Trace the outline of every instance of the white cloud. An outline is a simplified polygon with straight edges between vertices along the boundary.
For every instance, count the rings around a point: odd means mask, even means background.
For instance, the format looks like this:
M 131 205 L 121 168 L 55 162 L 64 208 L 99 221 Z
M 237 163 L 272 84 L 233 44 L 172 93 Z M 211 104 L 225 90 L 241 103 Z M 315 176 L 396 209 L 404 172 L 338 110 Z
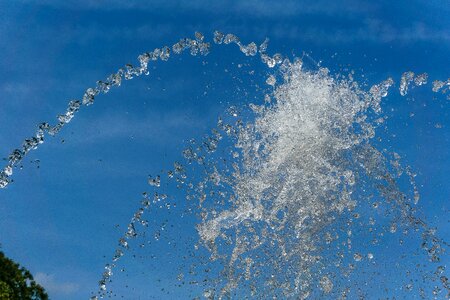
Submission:
M 44 287 L 46 291 L 48 291 L 50 295 L 55 294 L 61 294 L 66 295 L 71 294 L 79 290 L 79 285 L 74 283 L 68 282 L 61 282 L 56 279 L 54 275 L 50 274 L 46 274 L 41 272 L 38 272 L 34 277 L 35 281 L 37 282 Z

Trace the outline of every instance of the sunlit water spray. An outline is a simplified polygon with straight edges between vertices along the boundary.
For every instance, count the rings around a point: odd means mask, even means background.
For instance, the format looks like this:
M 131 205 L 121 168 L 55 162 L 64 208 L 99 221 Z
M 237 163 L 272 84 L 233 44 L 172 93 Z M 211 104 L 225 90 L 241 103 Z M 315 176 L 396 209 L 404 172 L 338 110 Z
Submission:
M 402 165 L 398 154 L 379 149 L 375 140 L 377 128 L 384 126 L 385 119 L 380 104 L 395 82 L 390 78 L 366 91 L 350 77 L 330 75 L 326 68 L 309 69 L 302 66 L 302 59 L 288 60 L 279 54 L 267 55 L 267 41 L 260 45 L 241 43 L 235 35 L 216 32 L 213 39 L 216 44 L 237 44 L 244 55 L 253 56 L 259 54 L 263 63 L 274 70 L 266 82 L 274 90 L 258 103 L 249 105 L 250 110 L 232 107 L 219 121 L 212 133 L 202 141 L 192 141 L 183 152 L 184 163 L 175 163 L 173 169 L 157 176 L 149 177 L 148 182 L 156 190 L 144 192 L 139 209 L 134 214 L 100 280 L 99 291 L 92 299 L 115 295 L 108 287 L 119 261 L 129 248 L 131 241 L 149 230 L 148 222 L 143 216 L 149 208 L 168 205 L 168 195 L 158 191 L 162 181 L 174 182 L 190 200 L 191 211 L 199 216 L 197 250 L 203 246 L 211 255 L 197 264 L 204 266 L 218 263 L 220 269 L 215 277 L 205 274 L 203 297 L 208 299 L 243 298 L 252 297 L 266 299 L 270 297 L 301 299 L 321 297 L 340 298 L 354 297 L 374 288 L 369 270 L 374 261 L 380 262 L 369 246 L 383 242 L 384 235 L 413 232 L 419 239 L 427 260 L 436 263 L 432 271 L 411 266 L 410 272 L 420 272 L 425 281 L 434 282 L 432 291 L 424 290 L 431 285 L 405 282 L 400 288 L 413 291 L 425 299 L 431 293 L 444 298 L 449 288 L 444 266 L 439 263 L 445 244 L 425 222 L 418 217 L 415 207 L 420 198 L 411 169 Z M 196 33 L 195 39 L 183 39 L 171 47 L 164 47 L 139 56 L 139 67 L 128 65 L 87 91 L 81 100 L 72 100 L 66 112 L 58 116 L 56 125 L 41 123 L 35 136 L 26 140 L 21 148 L 14 150 L 8 159 L 8 164 L 0 174 L 0 187 L 4 188 L 10 183 L 13 170 L 28 152 L 43 143 L 46 134 L 55 135 L 70 121 L 83 105 L 92 105 L 95 97 L 126 80 L 148 73 L 148 64 L 152 61 L 169 59 L 170 55 L 188 51 L 193 55 L 207 55 L 211 47 L 202 34 Z M 411 87 L 427 84 L 428 75 L 405 72 L 400 79 L 399 90 L 404 97 Z M 433 82 L 433 91 L 446 94 L 450 86 L 450 80 Z M 408 190 L 398 183 L 406 180 L 411 184 Z M 198 169 L 204 176 L 198 177 Z

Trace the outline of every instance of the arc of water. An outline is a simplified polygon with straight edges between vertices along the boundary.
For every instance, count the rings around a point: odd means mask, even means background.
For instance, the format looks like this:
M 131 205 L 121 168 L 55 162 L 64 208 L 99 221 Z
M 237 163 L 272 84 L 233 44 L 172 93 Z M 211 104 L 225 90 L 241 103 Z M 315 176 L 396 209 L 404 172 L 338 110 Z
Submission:
M 206 42 L 202 33 L 196 31 L 194 39 L 186 38 L 181 39 L 171 47 L 165 46 L 161 48 L 156 48 L 150 52 L 146 52 L 138 56 L 139 64 L 138 68 L 128 64 L 111 75 L 104 80 L 97 81 L 95 88 L 87 88 L 81 100 L 73 100 L 69 101 L 67 110 L 63 113 L 57 116 L 57 124 L 51 125 L 47 122 L 40 123 L 34 136 L 25 139 L 21 147 L 14 149 L 7 158 L 7 164 L 0 172 L 0 189 L 6 188 L 13 180 L 11 179 L 14 167 L 18 165 L 30 151 L 38 148 L 44 141 L 46 135 L 55 136 L 67 124 L 71 122 L 73 118 L 83 106 L 88 106 L 93 104 L 96 97 L 100 94 L 107 94 L 112 87 L 119 87 L 122 83 L 122 79 L 129 80 L 143 75 L 149 75 L 148 66 L 149 62 L 158 60 L 167 61 L 170 57 L 171 53 L 180 54 L 187 50 L 194 56 L 199 54 L 205 56 L 209 54 L 211 44 Z M 283 56 L 277 53 L 272 56 L 267 55 L 268 38 L 258 47 L 254 41 L 246 45 L 242 43 L 236 35 L 230 33 L 226 35 L 218 31 L 214 31 L 214 44 L 236 44 L 243 53 L 247 56 L 255 56 L 259 51 L 261 61 L 270 68 L 272 68 L 283 62 Z M 408 85 L 412 80 L 418 86 L 426 83 L 428 78 L 426 73 L 416 76 L 416 78 L 408 78 L 415 75 L 411 72 L 405 72 L 402 76 L 400 88 L 400 92 L 402 96 L 407 94 Z M 449 88 L 450 84 L 450 78 L 446 81 L 441 81 L 437 80 L 433 82 L 433 92 L 441 92 L 445 94 Z
M 98 80 L 95 87 L 86 89 L 81 101 L 79 100 L 73 100 L 69 101 L 67 111 L 57 116 L 57 124 L 51 125 L 47 122 L 40 123 L 35 135 L 24 140 L 21 147 L 14 149 L 7 158 L 7 164 L 0 172 L 0 188 L 5 188 L 12 182 L 13 168 L 19 164 L 30 151 L 38 148 L 44 141 L 46 135 L 54 136 L 58 134 L 63 127 L 72 121 L 73 117 L 78 113 L 82 106 L 88 106 L 93 104 L 96 97 L 100 94 L 106 94 L 113 87 L 119 87 L 123 80 L 130 80 L 143 74 L 149 76 L 148 66 L 149 62 L 158 60 L 167 61 L 170 57 L 171 53 L 178 54 L 188 50 L 190 54 L 194 56 L 199 55 L 205 56 L 209 54 L 211 43 L 206 42 L 202 33 L 196 31 L 194 39 L 186 38 L 181 39 L 171 47 L 165 46 L 161 48 L 157 48 L 150 52 L 146 52 L 138 56 L 139 66 L 135 67 L 129 64 L 112 74 L 104 80 Z M 258 51 L 258 46 L 253 42 L 247 45 L 242 44 L 237 36 L 233 34 L 224 34 L 215 30 L 214 35 L 214 43 L 219 44 L 229 44 L 233 43 L 239 46 L 240 50 L 247 56 L 255 56 Z M 281 63 L 282 57 L 279 53 L 271 57 L 266 54 L 267 44 L 268 40 L 266 39 L 259 49 L 262 61 L 270 67 L 274 67 L 277 64 Z

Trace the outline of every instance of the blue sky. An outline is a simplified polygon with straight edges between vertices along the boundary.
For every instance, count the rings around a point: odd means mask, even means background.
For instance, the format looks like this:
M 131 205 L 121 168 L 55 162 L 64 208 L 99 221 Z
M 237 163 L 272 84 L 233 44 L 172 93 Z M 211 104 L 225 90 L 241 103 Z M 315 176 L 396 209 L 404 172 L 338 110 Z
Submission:
M 156 47 L 172 44 L 200 30 L 211 42 L 213 30 L 236 33 L 243 41 L 261 43 L 266 36 L 270 39 L 269 52 L 279 52 L 289 56 L 306 53 L 333 71 L 353 70 L 370 85 L 391 76 L 398 82 L 403 71 L 427 72 L 432 80 L 450 78 L 450 5 L 448 1 L 315 1 L 311 4 L 306 1 L 157 1 L 0 1 L 0 156 L 5 157 L 27 137 L 33 134 L 38 123 L 55 119 L 56 115 L 65 110 L 70 99 L 80 99 L 86 89 L 127 63 L 137 64 L 137 56 Z M 0 192 L 0 241 L 4 252 L 30 269 L 46 287 L 53 299 L 85 299 L 95 288 L 102 270 L 139 201 L 140 193 L 148 189 L 147 176 L 171 167 L 188 139 L 204 135 L 228 105 L 245 103 L 247 99 L 236 91 L 228 92 L 225 87 L 235 87 L 237 70 L 227 74 L 222 70 L 233 67 L 233 62 L 247 63 L 262 72 L 257 59 L 247 59 L 231 46 L 216 48 L 205 58 L 183 56 L 156 65 L 150 76 L 135 79 L 104 96 L 99 96 L 94 105 L 83 109 L 63 131 L 25 159 L 24 168 L 15 172 L 15 182 Z M 417 179 L 423 196 L 421 204 L 431 224 L 438 226 L 448 239 L 448 232 L 450 148 L 449 100 L 431 93 L 429 84 L 409 96 L 389 98 L 383 107 L 389 117 L 388 129 L 394 136 L 387 147 L 400 153 L 419 175 Z M 169 272 L 158 270 L 155 274 L 148 272 L 148 276 L 167 277 Z M 135 275 L 129 285 L 142 285 L 143 278 Z M 128 260 L 123 264 L 134 270 L 139 270 L 139 265 Z

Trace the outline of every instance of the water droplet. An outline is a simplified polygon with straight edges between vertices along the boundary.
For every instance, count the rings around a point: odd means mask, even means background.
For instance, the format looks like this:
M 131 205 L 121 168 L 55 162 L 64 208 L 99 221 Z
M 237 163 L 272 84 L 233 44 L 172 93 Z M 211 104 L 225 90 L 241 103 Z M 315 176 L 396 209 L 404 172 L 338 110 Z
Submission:
M 241 45 L 241 51 L 247 56 L 255 56 L 257 53 L 257 45 L 253 42 L 245 46 Z
M 266 82 L 268 85 L 275 86 L 276 82 L 276 78 L 272 75 L 271 75 L 267 78 Z
M 92 88 L 88 88 L 85 93 L 82 100 L 82 104 L 85 105 L 90 105 L 94 103 L 94 99 L 97 94 L 98 94 L 98 90 L 96 90 Z
M 215 31 L 214 34 L 214 43 L 218 44 L 222 44 L 224 38 L 224 34 L 218 31 Z
M 448 81 L 443 81 L 437 80 L 433 81 L 433 84 L 432 91 L 437 93 L 438 92 L 442 90 L 444 91 L 443 87 L 444 88 L 446 86 L 450 86 L 450 79 L 446 80 Z
M 428 74 L 426 73 L 422 73 L 424 74 L 419 74 L 414 78 L 414 82 L 416 86 L 420 86 L 426 84 L 428 79 Z
M 397 225 L 396 223 L 392 223 L 390 226 L 389 232 L 390 231 L 391 233 L 395 233 L 397 230 Z
M 195 37 L 197 41 L 202 42 L 203 42 L 204 38 L 204 35 L 203 34 L 199 32 L 195 32 Z
M 227 34 L 224 38 L 223 42 L 224 44 L 237 43 L 239 42 L 239 39 L 233 34 Z
M 170 55 L 170 48 L 166 46 L 162 48 L 160 53 L 160 57 L 162 61 L 167 61 L 169 59 Z
M 410 82 L 412 82 L 414 79 L 414 72 L 409 71 L 403 73 L 401 78 L 399 90 L 401 95 L 404 96 L 407 94 Z
M 3 172 L 5 172 L 3 173 L 7 175 L 5 176 L 11 176 L 13 174 L 13 170 L 11 166 L 6 166 Z
M 148 178 L 148 184 L 156 187 L 160 187 L 160 176 L 158 175 L 154 178 L 153 179 L 150 175 Z
M 332 291 L 333 287 L 333 283 L 327 276 L 323 276 L 320 280 L 320 284 L 321 288 L 324 292 L 324 293 L 328 294 Z
M 355 253 L 353 256 L 354 260 L 358 262 L 362 260 L 363 257 L 362 256 L 360 253 Z

